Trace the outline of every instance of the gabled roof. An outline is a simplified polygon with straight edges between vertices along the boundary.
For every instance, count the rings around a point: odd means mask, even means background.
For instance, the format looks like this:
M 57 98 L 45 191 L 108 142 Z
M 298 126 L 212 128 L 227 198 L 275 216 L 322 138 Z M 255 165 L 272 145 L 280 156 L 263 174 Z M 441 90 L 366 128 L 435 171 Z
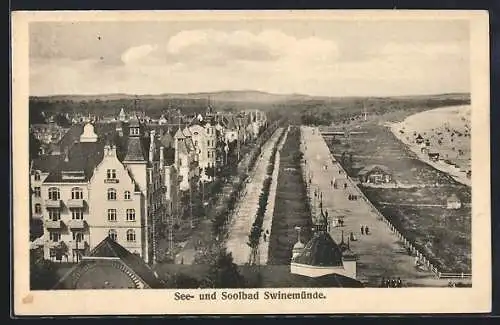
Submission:
M 342 259 L 342 252 L 340 248 L 326 231 L 317 231 L 301 253 L 293 259 L 293 263 L 315 266 L 333 266 L 331 267 L 343 266 Z
M 365 174 L 377 169 L 378 169 L 384 172 L 385 173 L 390 173 L 390 171 L 388 167 L 381 165 L 369 165 L 365 167 L 358 172 L 359 175 Z
M 174 138 L 179 139 L 185 139 L 185 135 L 183 133 L 181 128 L 178 128 L 174 136 Z
M 144 283 L 146 287 L 153 288 L 159 288 L 163 287 L 162 281 L 157 278 L 152 270 L 144 261 L 140 256 L 133 254 L 113 240 L 109 237 L 106 237 L 83 259 L 65 275 L 59 280 L 54 289 L 76 289 L 71 287 L 76 280 L 84 273 L 91 269 L 96 269 L 103 268 L 108 269 L 111 267 L 122 271 L 124 266 L 128 277 L 131 274 L 136 276 Z M 102 280 L 96 278 L 95 289 L 101 288 L 102 284 Z M 102 260 L 102 257 L 115 258 L 115 259 Z

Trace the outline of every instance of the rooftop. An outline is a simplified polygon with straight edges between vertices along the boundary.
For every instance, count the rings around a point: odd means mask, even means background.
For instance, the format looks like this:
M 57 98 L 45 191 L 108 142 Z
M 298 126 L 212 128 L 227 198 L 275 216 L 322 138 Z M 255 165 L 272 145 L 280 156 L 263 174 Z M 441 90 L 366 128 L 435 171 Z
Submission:
M 322 266 L 320 267 L 333 266 L 335 267 L 343 265 L 342 260 L 342 252 L 340 248 L 326 231 L 320 231 L 316 232 L 300 254 L 293 259 L 293 263 L 315 266 Z
M 56 285 L 54 289 L 96 289 L 107 288 L 104 284 L 112 282 L 114 288 L 128 288 L 135 285 L 132 278 L 128 273 L 135 275 L 144 283 L 146 287 L 154 288 L 158 288 L 162 287 L 162 282 L 155 275 L 152 269 L 145 263 L 141 257 L 130 252 L 122 246 L 108 237 L 107 237 L 98 245 L 80 262 L 62 277 Z M 104 257 L 116 259 L 100 259 Z

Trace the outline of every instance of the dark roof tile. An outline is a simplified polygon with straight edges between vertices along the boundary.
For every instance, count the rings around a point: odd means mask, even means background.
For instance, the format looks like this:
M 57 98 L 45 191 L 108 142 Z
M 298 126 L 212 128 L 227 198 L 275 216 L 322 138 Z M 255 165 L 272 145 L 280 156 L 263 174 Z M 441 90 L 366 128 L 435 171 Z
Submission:
M 153 271 L 144 261 L 141 257 L 130 252 L 122 246 L 108 237 L 107 237 L 91 251 L 89 255 L 74 267 L 65 275 L 58 282 L 55 287 L 57 289 L 72 289 L 71 279 L 80 275 L 86 269 L 88 269 L 87 265 L 92 265 L 96 268 L 105 268 L 114 267 L 113 260 L 103 260 L 97 259 L 93 260 L 92 258 L 107 257 L 112 257 L 117 258 L 131 271 L 142 280 L 145 284 L 151 288 L 159 288 L 163 287 L 162 281 L 157 278 Z M 99 289 L 102 285 L 100 279 L 95 279 L 95 285 L 91 288 Z M 128 285 L 127 280 L 125 284 Z
M 85 176 L 83 181 L 87 181 L 92 177 L 95 167 L 103 160 L 104 145 L 104 141 L 99 139 L 96 143 L 92 142 L 76 143 L 69 149 L 68 156 L 68 160 L 64 159 L 66 155 L 62 155 L 60 162 L 51 172 L 44 182 L 50 183 L 55 182 L 81 182 L 82 180 L 63 179 L 62 174 L 65 171 L 83 171 Z
M 143 139 L 142 139 L 138 137 L 130 137 L 127 142 L 127 147 L 126 154 L 124 158 L 124 161 L 146 161 L 147 156 L 143 147 Z
M 58 155 L 43 155 L 32 161 L 32 170 L 38 170 L 42 172 L 49 172 L 55 169 L 62 160 L 64 156 Z
M 311 240 L 306 245 L 304 249 L 293 261 L 295 263 L 316 266 L 342 266 L 342 252 L 340 248 L 326 231 L 320 231 L 315 233 Z

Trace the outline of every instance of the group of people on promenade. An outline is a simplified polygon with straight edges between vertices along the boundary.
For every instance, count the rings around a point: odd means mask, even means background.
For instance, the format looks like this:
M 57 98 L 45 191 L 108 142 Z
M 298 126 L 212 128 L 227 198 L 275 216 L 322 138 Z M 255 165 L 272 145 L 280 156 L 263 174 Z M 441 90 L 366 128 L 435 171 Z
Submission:
M 393 278 L 389 278 L 387 279 L 383 277 L 380 284 L 380 287 L 391 288 L 399 288 L 403 287 L 402 281 L 399 276 L 397 279 Z
M 364 225 L 361 225 L 360 229 L 361 231 L 361 235 L 368 235 L 370 234 L 370 230 L 368 226 Z

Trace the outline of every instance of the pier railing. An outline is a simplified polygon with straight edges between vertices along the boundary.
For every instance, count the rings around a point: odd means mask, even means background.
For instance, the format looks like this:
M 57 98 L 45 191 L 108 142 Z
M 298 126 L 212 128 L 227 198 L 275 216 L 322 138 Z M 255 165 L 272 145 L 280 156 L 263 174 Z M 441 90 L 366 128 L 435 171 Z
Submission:
M 381 213 L 372 203 L 355 183 L 345 170 L 341 164 L 337 162 L 340 169 L 346 175 L 346 179 L 350 182 L 351 188 L 355 190 L 358 194 L 369 206 L 372 211 L 376 214 L 378 219 L 386 223 L 388 227 L 404 245 L 404 246 L 411 254 L 413 256 L 417 257 L 418 265 L 423 267 L 435 274 L 435 276 L 441 279 L 444 278 L 471 278 L 473 274 L 465 273 L 448 273 L 442 272 L 410 241 L 390 222 L 388 218 Z M 336 161 L 333 155 L 327 147 L 329 153 L 329 157 L 332 161 Z M 304 170 L 303 177 L 307 177 Z M 307 178 L 305 183 L 309 186 Z M 301 133 L 302 140 L 305 142 L 303 138 L 303 134 Z

